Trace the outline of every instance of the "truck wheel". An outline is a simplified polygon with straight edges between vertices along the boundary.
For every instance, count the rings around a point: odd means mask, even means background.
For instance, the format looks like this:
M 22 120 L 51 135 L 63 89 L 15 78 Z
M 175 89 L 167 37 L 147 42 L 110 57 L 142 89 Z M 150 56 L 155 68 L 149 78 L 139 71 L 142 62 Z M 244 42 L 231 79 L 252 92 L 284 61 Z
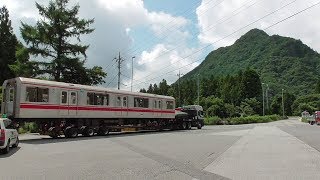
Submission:
M 182 122 L 182 129 L 185 129 L 183 130 L 187 129 L 187 124 L 184 120 L 184 122 Z
M 192 126 L 191 122 L 188 122 L 187 124 L 187 128 L 189 131 L 192 127 Z
M 202 127 L 201 123 L 199 121 L 197 124 L 197 129 L 201 129 Z
M 17 146 L 18 148 L 19 142 L 19 138 L 17 136 L 17 139 L 15 143 L 12 147 L 16 148 Z
M 7 145 L 5 148 L 4 150 L 3 148 L 3 153 L 5 154 L 9 153 L 10 149 L 10 140 L 8 140 Z
M 94 130 L 91 128 L 87 127 L 84 131 L 83 135 L 89 137 L 93 136 L 94 134 Z

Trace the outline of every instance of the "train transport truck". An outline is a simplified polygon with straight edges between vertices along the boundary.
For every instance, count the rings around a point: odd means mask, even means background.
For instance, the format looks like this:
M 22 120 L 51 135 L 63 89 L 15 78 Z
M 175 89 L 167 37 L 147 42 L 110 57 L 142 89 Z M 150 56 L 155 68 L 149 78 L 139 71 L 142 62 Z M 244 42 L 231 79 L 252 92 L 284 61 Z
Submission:
M 175 109 L 175 98 L 168 96 L 108 89 L 107 88 L 66 83 L 34 79 L 28 78 L 18 77 L 7 80 L 3 83 L 3 99 L 1 109 L 1 113 L 6 115 L 9 118 L 19 123 L 28 122 L 35 122 L 39 127 L 40 133 L 48 135 L 54 138 L 64 134 L 66 138 L 77 137 L 79 133 L 85 136 L 102 135 L 106 135 L 110 132 L 147 130 L 178 129 L 189 129 L 193 126 L 198 127 L 203 126 L 203 120 L 201 120 L 202 108 L 194 106 L 194 108 L 184 109 L 178 113 Z

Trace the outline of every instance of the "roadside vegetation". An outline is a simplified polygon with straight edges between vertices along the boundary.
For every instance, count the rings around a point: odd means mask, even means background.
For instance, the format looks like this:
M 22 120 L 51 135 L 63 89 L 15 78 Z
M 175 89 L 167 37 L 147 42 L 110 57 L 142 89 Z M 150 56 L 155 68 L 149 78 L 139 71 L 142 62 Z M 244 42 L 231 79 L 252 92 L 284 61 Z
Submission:
M 39 129 L 36 123 L 32 122 L 28 122 L 21 124 L 18 129 L 19 134 L 32 133 L 38 133 L 39 131 Z
M 205 118 L 205 125 L 234 125 L 242 124 L 261 123 L 266 123 L 279 120 L 284 119 L 284 118 L 278 115 L 270 115 L 264 116 L 255 115 L 251 116 L 243 117 L 223 118 L 220 118 L 216 116 L 212 117 Z
M 308 123 L 309 123 L 308 118 L 304 117 L 302 117 L 301 122 Z

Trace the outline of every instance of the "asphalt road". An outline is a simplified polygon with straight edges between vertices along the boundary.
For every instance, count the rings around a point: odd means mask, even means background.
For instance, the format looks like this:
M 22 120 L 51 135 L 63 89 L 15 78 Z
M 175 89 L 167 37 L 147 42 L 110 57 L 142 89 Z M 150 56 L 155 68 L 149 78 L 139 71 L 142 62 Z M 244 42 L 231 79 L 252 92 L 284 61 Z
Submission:
M 0 155 L 0 179 L 28 179 L 32 180 L 43 179 L 90 179 L 94 180 L 103 179 L 193 179 L 320 179 L 320 126 L 313 126 L 300 122 L 296 117 L 291 119 L 269 123 L 232 126 L 205 126 L 202 130 L 153 132 L 116 134 L 105 137 L 81 137 L 74 139 L 51 139 L 43 136 L 27 135 L 21 136 L 22 141 L 19 148 L 14 149 L 7 155 Z

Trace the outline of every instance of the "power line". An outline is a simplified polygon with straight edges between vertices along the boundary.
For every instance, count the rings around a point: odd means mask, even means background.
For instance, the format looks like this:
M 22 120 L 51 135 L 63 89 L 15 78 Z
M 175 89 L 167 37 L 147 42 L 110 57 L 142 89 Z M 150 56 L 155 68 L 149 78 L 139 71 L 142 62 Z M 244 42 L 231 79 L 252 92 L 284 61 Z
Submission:
M 183 13 L 176 13 L 172 15 L 174 16 L 181 16 L 185 14 L 189 15 L 189 14 L 193 13 L 194 9 L 193 11 L 193 8 L 188 8 L 183 11 L 180 11 Z M 165 26 L 167 26 L 173 22 L 177 21 L 177 19 L 174 19 L 172 20 L 165 25 L 160 25 L 162 26 L 160 30 L 162 32 L 168 33 L 167 32 L 169 31 L 165 31 L 162 29 L 170 29 Z M 146 38 L 143 38 L 143 40 L 138 39 L 142 42 L 138 44 L 145 44 Z M 213 2 L 213 0 L 211 0 L 207 1 L 207 2 L 202 5 L 204 5 L 211 4 L 209 3 Z M 133 48 L 131 48 L 126 51 L 128 52 Z M 154 24 L 150 23 L 149 26 L 151 26 Z M 151 38 L 148 39 L 152 40 L 150 39 L 155 39 L 155 37 Z M 199 3 L 195 2 L 194 5 L 198 4 Z M 188 13 L 186 12 L 191 11 Z M 223 1 L 225 0 L 221 0 Z M 172 27 L 171 25 L 170 27 Z
M 182 45 L 183 45 L 184 41 L 180 41 L 180 42 L 176 47 L 159 54 L 159 55 L 154 58 L 155 59 L 156 59 L 163 56 L 164 55 L 176 49 Z M 233 15 L 221 22 L 214 25 L 218 25 L 223 23 L 230 19 L 236 15 L 237 15 L 244 10 L 249 8 L 256 4 L 259 1 L 257 1 L 255 2 L 246 8 L 243 9 L 237 13 Z M 252 2 L 253 1 L 248 2 L 247 0 L 246 3 L 238 8 L 231 13 L 233 13 L 240 9 L 244 6 Z M 207 26 L 211 28 L 205 30 L 204 32 L 206 32 L 210 30 L 215 27 L 217 26 Z M 139 65 L 143 65 L 148 63 L 150 62 L 145 62 L 141 64 Z M 223 17 L 218 20 L 218 22 L 222 19 L 226 17 L 226 16 Z M 145 77 L 148 77 L 152 75 L 154 73 L 152 73 Z M 179 60 L 176 62 L 175 63 L 179 62 L 184 59 L 184 58 L 180 60 Z M 191 39 L 195 39 L 197 37 L 195 36 Z M 163 68 L 164 69 L 168 68 L 167 67 Z M 194 34 L 195 34 L 195 32 L 191 33 Z M 260 1 L 262 0 L 258 0 Z
M 114 81 L 117 76 L 117 73 L 107 85 L 107 87 Z
M 231 33 L 216 41 L 211 44 L 207 45 L 202 48 L 198 49 L 197 51 L 193 52 L 187 56 L 182 59 L 184 59 L 212 45 L 224 39 L 229 37 L 243 29 L 265 18 L 288 6 L 294 2 L 297 0 L 295 0 L 281 7 L 254 21 L 250 23 L 245 26 L 242 27 Z M 292 18 L 292 17 L 313 7 L 320 4 L 320 2 L 317 3 L 302 10 L 294 14 L 283 19 L 282 20 L 275 23 L 264 29 L 267 29 L 280 23 L 288 19 Z M 195 61 L 190 64 L 187 65 L 187 66 L 190 65 L 196 62 L 201 60 L 202 59 Z M 155 79 L 162 76 L 162 75 L 155 78 L 147 80 L 149 81 Z M 142 83 L 139 83 L 135 85 L 138 85 Z M 173 72 L 171 71 L 170 71 L 166 73 Z M 187 67 L 185 66 L 183 66 L 183 67 Z M 174 71 L 177 69 L 173 70 Z M 180 67 L 179 69 L 181 69 Z M 166 74 L 165 72 L 164 74 Z
M 265 30 L 270 28 L 289 19 L 303 12 L 316 6 L 320 4 L 320 1 L 308 7 L 293 14 L 275 23 L 271 25 L 264 29 Z
M 172 34 L 168 33 L 168 31 L 174 32 L 178 30 L 180 30 L 184 28 L 183 26 L 178 27 L 180 28 L 173 29 L 171 29 L 175 27 L 175 25 L 171 25 L 173 26 L 170 26 L 166 28 L 162 28 L 159 35 L 158 36 L 166 35 L 164 37 L 160 38 L 157 37 L 149 38 L 149 40 L 155 39 L 159 40 L 157 41 L 161 41 L 163 40 L 169 36 Z M 201 14 L 202 14 L 210 9 L 211 9 L 218 6 L 219 5 L 223 2 L 225 1 L 223 0 L 219 2 L 214 4 L 213 6 L 208 8 L 200 13 Z M 140 48 L 136 48 L 131 52 L 133 53 L 143 48 L 143 46 L 137 46 Z M 148 42 L 147 45 L 150 44 L 151 42 L 150 40 L 149 42 L 147 38 L 146 42 Z M 167 24 L 170 24 L 170 22 L 173 22 L 177 20 L 178 19 L 175 19 L 171 21 Z M 146 45 L 146 43 L 144 41 L 143 45 Z M 207 4 L 209 3 L 204 3 Z M 192 10 L 191 12 L 193 12 Z M 163 29 L 165 30 L 162 30 Z

